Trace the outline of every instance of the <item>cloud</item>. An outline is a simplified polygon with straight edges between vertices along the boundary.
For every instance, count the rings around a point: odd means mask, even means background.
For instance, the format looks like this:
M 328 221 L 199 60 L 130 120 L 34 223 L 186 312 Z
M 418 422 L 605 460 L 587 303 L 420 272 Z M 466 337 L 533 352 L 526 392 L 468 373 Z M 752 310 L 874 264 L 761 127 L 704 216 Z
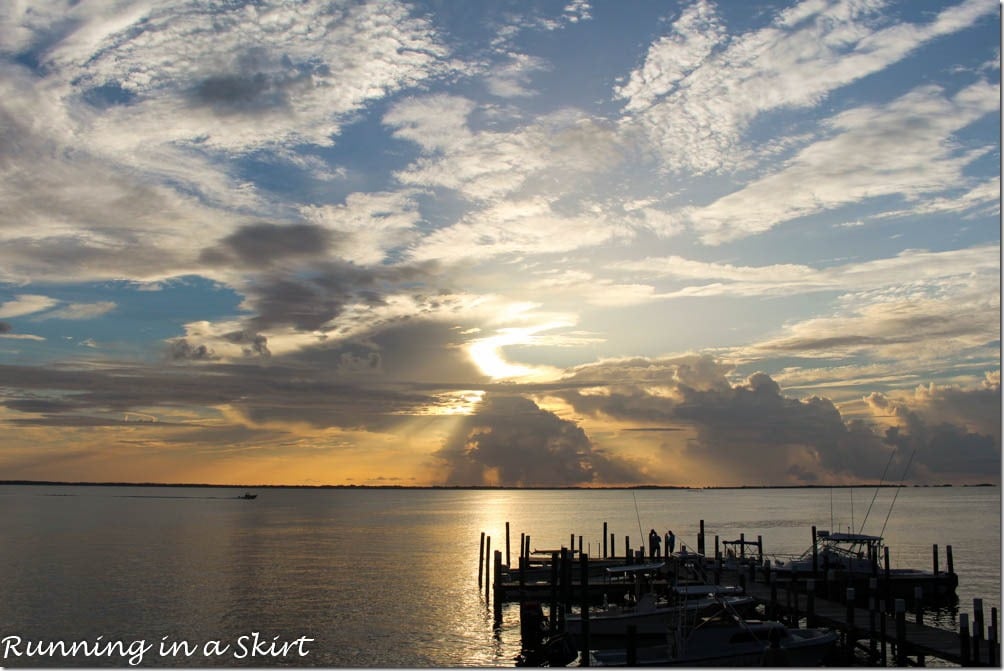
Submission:
M 80 320 L 94 319 L 109 313 L 117 308 L 116 302 L 111 301 L 101 301 L 93 303 L 69 303 L 58 308 L 45 313 L 39 317 L 47 319 Z
M 60 300 L 47 296 L 32 294 L 20 294 L 15 299 L 0 304 L 0 318 L 8 318 L 32 315 L 35 320 L 50 319 L 73 320 L 83 320 L 97 318 L 114 310 L 118 306 L 112 301 L 101 301 L 93 303 L 69 303 L 63 304 Z
M 297 4 L 273 2 L 221 10 L 194 3 L 134 12 L 132 21 L 102 24 L 98 39 L 79 41 L 80 27 L 46 52 L 42 63 L 67 77 L 80 92 L 92 92 L 111 87 L 123 93 L 126 103 L 109 106 L 96 129 L 99 137 L 114 127 L 128 128 L 132 139 L 161 142 L 195 142 L 214 149 L 239 152 L 280 143 L 330 144 L 340 131 L 340 120 L 374 100 L 448 70 L 447 53 L 425 18 L 412 16 L 408 8 L 396 1 L 374 5 Z M 96 26 L 100 19 L 76 9 L 85 26 Z M 168 117 L 178 123 L 163 124 Z
M 500 97 L 507 98 L 532 96 L 536 94 L 529 86 L 535 72 L 549 69 L 545 60 L 524 54 L 514 53 L 509 55 L 508 62 L 494 65 L 486 79 L 487 88 L 491 94 Z
M 694 260 L 674 255 L 613 263 L 606 269 L 627 272 L 633 276 L 664 278 L 687 283 L 709 280 L 719 281 L 689 286 L 662 294 L 662 298 L 705 296 L 765 296 L 820 292 L 870 291 L 906 284 L 916 287 L 926 285 L 947 291 L 956 283 L 968 284 L 977 276 L 984 282 L 994 282 L 999 270 L 1000 247 L 995 244 L 934 252 L 925 250 L 907 249 L 891 257 L 817 268 L 802 264 L 776 264 L 760 266 L 738 266 L 730 264 Z
M 310 224 L 281 225 L 266 223 L 244 225 L 221 240 L 217 246 L 202 251 L 200 260 L 210 264 L 225 264 L 257 270 L 263 269 L 286 260 L 308 260 L 312 258 L 324 257 L 331 243 L 331 235 L 326 229 Z
M 960 477 L 983 476 L 989 480 L 998 475 L 1001 467 L 1001 395 L 999 382 L 980 389 L 937 388 L 933 385 L 918 388 L 913 399 L 899 395 L 892 397 L 879 393 L 872 393 L 865 400 L 877 414 L 893 416 L 895 422 L 885 433 L 885 441 L 900 450 L 909 459 L 916 478 L 926 481 L 935 481 Z
M 879 481 L 896 445 L 888 441 L 883 427 L 857 419 L 845 420 L 831 400 L 814 396 L 803 399 L 787 398 L 773 377 L 757 372 L 738 384 L 728 381 L 729 366 L 702 355 L 674 358 L 614 360 L 577 367 L 568 380 L 593 385 L 555 392 L 579 413 L 596 418 L 636 424 L 631 428 L 680 428 L 681 439 L 666 438 L 664 458 L 682 458 L 703 472 L 715 472 L 715 482 L 782 484 L 813 482 L 842 482 Z M 970 479 L 995 476 L 993 445 L 999 453 L 1000 433 L 978 433 L 1000 421 L 999 384 L 996 388 L 971 393 L 975 396 L 990 396 L 987 403 L 975 406 L 967 422 L 948 414 L 947 393 L 933 402 L 932 407 L 946 408 L 940 414 L 946 420 L 927 442 L 944 448 L 953 437 L 967 443 L 976 459 L 970 464 L 927 461 L 921 479 L 958 476 Z M 897 453 L 895 463 L 902 469 L 910 454 Z M 922 435 L 918 424 L 910 435 Z
M 999 109 L 999 86 L 983 82 L 965 88 L 949 98 L 938 86 L 923 86 L 883 106 L 860 107 L 839 114 L 827 123 L 834 134 L 802 149 L 781 169 L 703 207 L 687 207 L 679 214 L 699 235 L 703 243 L 713 245 L 764 232 L 787 221 L 882 196 L 897 195 L 907 200 L 966 185 L 965 167 L 993 148 L 986 146 L 962 152 L 951 136 L 976 120 Z
M 340 258 L 362 265 L 382 263 L 392 254 L 405 249 L 417 240 L 419 235 L 417 228 L 422 220 L 415 197 L 416 193 L 409 190 L 395 192 L 352 193 L 347 196 L 344 203 L 339 205 L 305 206 L 299 211 L 307 220 L 332 232 L 332 238 L 338 241 L 335 250 Z
M 21 294 L 13 300 L 0 304 L 0 318 L 6 318 L 17 317 L 42 312 L 51 308 L 60 303 L 55 299 L 43 295 L 27 294 Z
M 752 152 L 743 137 L 753 120 L 765 112 L 813 107 L 838 89 L 896 63 L 922 45 L 938 37 L 962 30 L 995 13 L 997 7 L 977 0 L 969 0 L 943 10 L 928 23 L 884 25 L 879 13 L 883 3 L 865 3 L 836 0 L 801 2 L 781 12 L 770 26 L 727 38 L 713 3 L 703 0 L 684 8 L 668 33 L 650 45 L 645 61 L 615 93 L 625 101 L 626 126 L 639 129 L 661 154 L 667 171 L 716 172 L 746 163 Z
M 927 290 L 915 287 L 857 292 L 842 296 L 840 309 L 832 316 L 812 318 L 786 325 L 782 335 L 757 342 L 741 349 L 747 357 L 782 353 L 810 357 L 842 358 L 866 355 L 874 360 L 888 359 L 908 361 L 914 366 L 920 361 L 948 361 L 964 352 L 993 360 L 997 345 L 993 342 L 999 333 L 1000 312 L 999 293 L 988 291 L 985 281 L 963 280 L 949 291 Z
M 492 484 L 506 486 L 567 486 L 609 483 L 639 482 L 640 472 L 631 463 L 596 450 L 583 430 L 575 424 L 539 407 L 531 400 L 518 396 L 491 393 L 486 395 L 474 414 L 464 417 L 452 436 L 437 454 L 446 464 L 445 484 L 470 485 Z

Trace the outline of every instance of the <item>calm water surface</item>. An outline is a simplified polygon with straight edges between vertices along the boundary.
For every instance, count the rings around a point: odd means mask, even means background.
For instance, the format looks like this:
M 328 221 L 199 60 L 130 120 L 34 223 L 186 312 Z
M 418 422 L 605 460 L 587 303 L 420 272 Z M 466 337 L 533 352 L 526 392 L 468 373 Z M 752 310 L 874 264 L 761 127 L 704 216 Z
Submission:
M 533 548 L 556 548 L 578 534 L 593 555 L 601 548 L 603 521 L 607 522 L 621 553 L 625 534 L 639 547 L 641 529 L 674 530 L 680 544 L 695 545 L 700 520 L 704 519 L 708 542 L 763 535 L 765 554 L 781 557 L 802 552 L 811 542 L 811 528 L 859 529 L 886 537 L 893 566 L 931 568 L 933 544 L 938 544 L 943 569 L 946 543 L 953 546 L 960 604 L 935 614 L 940 625 L 956 628 L 959 611 L 972 613 L 972 598 L 983 598 L 987 614 L 1001 603 L 1001 502 L 998 488 L 916 488 L 879 490 L 867 489 L 516 491 L 264 489 L 256 501 L 237 500 L 238 490 L 219 488 L 0 486 L 0 638 L 17 636 L 26 641 L 145 642 L 152 646 L 142 659 L 143 666 L 511 666 L 519 644 L 518 612 L 507 606 L 501 631 L 495 631 L 477 580 L 480 531 L 491 535 L 493 549 L 505 550 L 505 521 L 510 522 L 514 557 L 521 532 L 530 533 Z M 129 666 L 128 656 L 17 657 L 0 647 L 0 666 Z M 202 648 L 213 640 L 231 647 L 219 656 Z M 190 654 L 164 647 L 185 641 L 198 648 Z M 308 654 L 301 658 L 292 642 L 304 636 L 315 640 L 300 645 Z M 273 656 L 267 646 L 289 643 L 284 655 Z M 265 645 L 252 655 L 254 632 Z

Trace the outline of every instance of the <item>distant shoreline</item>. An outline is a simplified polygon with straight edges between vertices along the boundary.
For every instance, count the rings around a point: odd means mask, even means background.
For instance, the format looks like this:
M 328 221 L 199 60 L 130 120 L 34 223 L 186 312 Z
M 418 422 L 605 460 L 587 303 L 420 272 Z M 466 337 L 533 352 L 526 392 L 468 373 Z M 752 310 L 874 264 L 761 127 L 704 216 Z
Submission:
M 88 482 L 9 480 L 0 480 L 0 485 L 63 486 L 140 487 L 170 487 L 256 489 L 380 489 L 403 490 L 488 490 L 492 491 L 551 490 L 685 490 L 693 491 L 710 490 L 815 489 L 886 488 L 911 488 L 998 487 L 992 483 L 919 485 L 861 483 L 852 485 L 754 485 L 697 487 L 650 485 L 620 486 L 531 486 L 519 487 L 497 486 L 459 486 L 437 485 L 424 486 L 410 485 L 306 485 L 284 484 L 278 485 L 256 484 L 237 485 L 229 484 L 194 483 L 114 482 Z

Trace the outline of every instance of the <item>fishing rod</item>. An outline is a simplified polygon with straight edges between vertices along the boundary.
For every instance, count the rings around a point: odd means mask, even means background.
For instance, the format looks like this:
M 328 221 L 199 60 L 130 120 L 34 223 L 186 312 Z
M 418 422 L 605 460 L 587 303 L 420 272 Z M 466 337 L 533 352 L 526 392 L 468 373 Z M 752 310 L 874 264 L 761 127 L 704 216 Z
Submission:
M 638 523 L 639 533 L 643 543 L 645 539 L 645 535 L 643 531 L 636 497 L 634 489 L 632 491 L 632 495 L 634 502 L 634 506 L 636 511 L 636 515 Z
M 897 497 L 907 474 L 916 452 L 916 448 L 914 448 L 907 463 L 900 481 L 900 486 L 898 487 L 894 496 L 881 531 L 879 535 L 881 537 L 884 533 L 887 524 Z
M 884 482 L 890 466 L 898 450 L 898 446 L 896 446 L 892 452 L 881 477 L 879 485 L 876 488 L 871 502 L 866 512 L 866 514 L 858 533 L 863 533 L 863 530 L 876 499 L 880 488 Z

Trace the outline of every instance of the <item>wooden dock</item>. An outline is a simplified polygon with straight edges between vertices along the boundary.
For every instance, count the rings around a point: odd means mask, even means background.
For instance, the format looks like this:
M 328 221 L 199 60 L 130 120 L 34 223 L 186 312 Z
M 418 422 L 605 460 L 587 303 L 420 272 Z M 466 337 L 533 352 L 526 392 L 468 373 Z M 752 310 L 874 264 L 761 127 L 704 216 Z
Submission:
M 896 599 L 878 589 L 878 576 L 869 582 L 868 594 L 863 595 L 844 583 L 824 582 L 818 586 L 812 579 L 779 580 L 760 556 L 746 558 L 745 564 L 732 570 L 724 569 L 715 539 L 717 561 L 700 563 L 704 580 L 725 585 L 738 585 L 764 605 L 768 618 L 787 620 L 790 626 L 827 627 L 840 633 L 843 665 L 924 666 L 929 658 L 961 666 L 1002 666 L 997 608 L 991 609 L 990 623 L 985 623 L 981 598 L 974 600 L 973 617 L 960 612 L 958 632 L 923 623 L 922 605 L 914 605 L 914 613 L 908 617 L 905 599 Z M 629 586 L 600 577 L 612 565 L 645 562 L 640 552 L 617 559 L 606 555 L 593 559 L 582 553 L 582 536 L 576 553 L 573 534 L 570 539 L 571 549 L 563 548 L 531 558 L 529 535 L 521 537 L 517 566 L 523 566 L 523 573 L 504 564 L 501 550 L 491 551 L 491 539 L 483 534 L 477 584 L 484 589 L 485 605 L 494 606 L 496 624 L 501 624 L 503 603 L 519 601 L 521 616 L 529 602 L 551 603 L 550 612 L 561 620 L 573 603 L 584 610 Z M 704 548 L 703 520 L 697 546 L 700 553 Z M 508 559 L 510 547 L 507 522 L 505 545 Z M 919 588 L 914 603 L 923 604 Z M 580 642 L 585 654 L 589 640 Z M 762 548 L 760 537 L 755 545 Z M 948 556 L 951 567 L 951 547 Z
M 936 658 L 952 664 L 967 666 L 1001 666 L 1000 645 L 996 638 L 996 623 L 992 624 L 985 641 L 982 631 L 982 613 L 975 619 L 973 631 L 968 631 L 968 617 L 963 613 L 960 618 L 960 628 L 967 630 L 965 634 L 919 623 L 907 617 L 903 600 L 897 600 L 899 607 L 895 613 L 882 612 L 877 602 L 874 609 L 857 607 L 852 605 L 812 596 L 803 588 L 790 591 L 787 586 L 772 586 L 763 582 L 755 581 L 746 584 L 746 592 L 764 603 L 769 614 L 796 622 L 803 618 L 811 626 L 824 626 L 840 631 L 846 650 L 863 650 L 874 656 L 873 663 L 880 663 L 880 659 L 887 659 L 897 666 L 924 666 L 926 658 Z M 978 604 L 974 606 L 977 612 L 982 608 Z

